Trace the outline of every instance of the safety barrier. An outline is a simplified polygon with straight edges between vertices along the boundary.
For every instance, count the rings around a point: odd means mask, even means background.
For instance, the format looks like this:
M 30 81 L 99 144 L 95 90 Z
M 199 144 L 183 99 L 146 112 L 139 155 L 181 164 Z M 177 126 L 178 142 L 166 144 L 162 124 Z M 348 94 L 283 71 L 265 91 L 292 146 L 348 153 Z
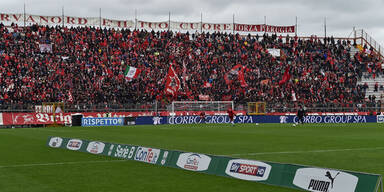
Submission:
M 132 160 L 169 167 L 215 175 L 235 178 L 243 180 L 258 182 L 266 184 L 317 192 L 376 192 L 380 190 L 380 185 L 382 190 L 382 180 L 381 175 L 362 173 L 340 170 L 299 165 L 287 164 L 253 160 L 187 152 L 161 149 L 134 145 L 110 143 L 98 141 L 90 141 L 86 140 L 56 137 L 48 137 L 48 146 L 54 148 L 61 148 L 78 151 L 124 159 L 128 160 Z

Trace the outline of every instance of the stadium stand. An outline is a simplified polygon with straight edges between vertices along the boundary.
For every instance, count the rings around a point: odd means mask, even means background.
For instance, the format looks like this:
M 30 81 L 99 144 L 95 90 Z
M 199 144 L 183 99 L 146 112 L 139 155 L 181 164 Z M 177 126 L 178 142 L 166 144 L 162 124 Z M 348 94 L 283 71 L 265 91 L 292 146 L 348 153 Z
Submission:
M 71 28 L 39 26 L 35 25 L 23 28 L 16 25 L 7 27 L 0 24 L 0 107 L 5 110 L 10 104 L 31 105 L 38 103 L 63 101 L 74 105 L 83 104 L 111 104 L 120 107 L 128 103 L 147 103 L 159 101 L 164 105 L 173 100 L 198 100 L 202 98 L 213 100 L 233 100 L 237 103 L 245 103 L 251 101 L 263 101 L 283 109 L 292 107 L 299 101 L 309 107 L 360 107 L 382 105 L 379 99 L 366 98 L 366 93 L 373 84 L 365 84 L 363 74 L 382 78 L 382 62 L 373 50 L 366 47 L 357 50 L 355 42 L 336 40 L 331 37 L 324 40 L 314 37 L 307 39 L 287 36 L 267 35 L 245 36 L 221 33 L 182 33 L 167 31 L 155 32 L 90 28 L 86 27 Z M 174 66 L 176 72 L 182 81 L 180 90 L 177 96 L 164 95 L 165 81 L 170 63 Z M 136 67 L 140 72 L 139 77 L 130 81 L 125 79 L 124 72 L 127 66 Z M 267 52 L 270 48 L 280 50 L 280 57 L 275 57 Z M 378 85 L 378 92 L 382 92 L 382 80 Z M 53 45 L 42 49 L 40 45 Z M 240 64 L 241 68 L 234 70 Z M 242 76 L 243 80 L 237 76 Z

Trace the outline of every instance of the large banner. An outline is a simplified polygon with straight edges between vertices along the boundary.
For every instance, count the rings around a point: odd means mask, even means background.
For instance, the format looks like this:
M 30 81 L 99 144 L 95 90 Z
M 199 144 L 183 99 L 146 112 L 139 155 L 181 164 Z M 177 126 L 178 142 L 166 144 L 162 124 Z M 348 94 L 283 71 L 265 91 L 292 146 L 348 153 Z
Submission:
M 260 24 L 258 25 L 240 24 L 235 24 L 235 31 L 244 32 L 261 32 L 280 33 L 295 33 L 295 26 L 276 26 Z
M 101 112 L 100 113 L 94 112 L 79 113 L 85 118 L 100 117 L 106 117 L 107 115 L 111 117 L 136 117 L 135 122 L 136 125 L 163 124 L 187 124 L 210 123 L 219 124 L 226 123 L 230 123 L 228 115 L 220 114 L 216 115 L 214 114 L 206 116 L 204 121 L 202 121 L 199 115 L 184 115 L 178 114 L 174 116 L 170 116 L 168 112 L 160 116 L 153 116 L 153 112 L 115 112 L 111 113 Z M 0 113 L 0 125 L 27 125 L 50 124 L 56 123 L 59 124 L 69 124 L 72 122 L 71 115 L 76 113 L 58 113 L 54 115 L 51 113 Z M 384 118 L 378 116 L 366 115 L 357 115 L 309 115 L 304 118 L 304 123 L 337 123 L 335 124 L 344 123 L 371 123 L 384 122 Z M 235 123 L 298 123 L 298 118 L 294 115 L 248 115 L 237 115 L 235 118 Z
M 180 31 L 201 31 L 236 32 L 259 32 L 282 33 L 295 33 L 295 26 L 278 26 L 259 24 L 255 25 L 251 24 L 217 23 L 189 22 L 164 21 L 158 22 L 144 21 L 138 20 L 136 24 L 133 20 L 117 20 L 105 18 L 93 17 L 83 17 L 61 16 L 44 16 L 25 14 L 25 24 L 30 25 L 34 24 L 41 25 L 46 25 L 53 26 L 57 25 L 74 26 L 85 26 L 119 28 L 128 28 L 132 29 L 135 28 L 149 30 L 168 30 L 168 29 Z M 0 13 L 0 22 L 8 24 L 15 23 L 22 25 L 24 22 L 24 14 L 16 14 Z
M 133 160 L 141 162 L 191 171 L 233 178 L 243 180 L 290 188 L 316 192 L 375 192 L 382 176 L 378 175 L 340 170 L 288 164 L 244 159 L 213 155 L 179 151 L 125 144 L 110 143 L 99 141 L 90 141 L 86 140 L 56 137 L 49 137 L 47 145 L 52 148 L 62 148 L 74 151 L 79 151 L 99 155 L 107 156 L 129 160 Z
M 133 21 L 129 20 L 115 20 L 103 18 L 93 17 L 87 17 L 55 16 L 45 16 L 25 14 L 25 23 L 28 25 L 34 24 L 41 25 L 56 25 L 77 26 L 98 26 L 116 28 L 134 28 L 135 26 Z M 0 13 L 0 22 L 7 23 L 18 23 L 20 24 L 24 22 L 24 14 L 12 14 Z
M 82 126 L 123 126 L 124 124 L 124 118 L 112 117 L 96 117 L 98 118 L 92 117 L 88 117 L 86 118 L 82 118 L 81 123 Z

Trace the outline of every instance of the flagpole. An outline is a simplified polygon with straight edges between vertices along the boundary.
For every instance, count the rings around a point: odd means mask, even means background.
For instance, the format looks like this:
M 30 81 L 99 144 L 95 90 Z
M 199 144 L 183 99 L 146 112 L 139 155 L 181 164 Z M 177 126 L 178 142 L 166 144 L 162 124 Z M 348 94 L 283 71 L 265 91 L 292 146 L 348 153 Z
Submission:
M 62 26 L 64 29 L 64 6 L 62 6 Z
M 200 27 L 200 31 L 202 34 L 203 24 L 203 15 L 201 11 L 201 16 Z
M 324 17 L 324 29 L 325 39 L 327 36 L 327 30 L 326 17 Z
M 102 29 L 102 25 L 101 16 L 101 8 L 99 8 L 99 21 L 100 31 Z
M 170 25 L 171 21 L 170 20 L 171 16 L 171 12 L 169 10 L 169 14 L 168 27 L 168 31 L 170 31 Z
M 298 26 L 298 18 L 296 15 L 295 22 L 295 36 L 297 36 Z
M 233 34 L 235 34 L 235 14 L 233 14 Z
M 137 17 L 137 9 L 135 9 L 135 31 L 137 28 L 137 20 L 138 22 Z
M 24 25 L 24 29 L 26 26 L 26 4 L 24 1 L 23 13 Z

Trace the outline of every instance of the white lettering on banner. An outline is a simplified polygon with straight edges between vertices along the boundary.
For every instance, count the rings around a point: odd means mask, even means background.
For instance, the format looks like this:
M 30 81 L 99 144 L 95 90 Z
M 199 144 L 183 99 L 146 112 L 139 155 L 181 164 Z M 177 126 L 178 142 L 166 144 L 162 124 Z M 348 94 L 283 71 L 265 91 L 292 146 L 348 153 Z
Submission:
M 280 116 L 280 123 L 287 123 L 287 121 L 288 117 L 286 116 Z
M 133 146 L 132 148 L 131 146 L 131 149 L 128 155 L 128 159 L 131 159 L 133 157 L 135 149 L 137 148 Z
M 296 172 L 293 182 L 293 184 L 303 189 L 308 190 L 314 192 L 350 192 L 355 191 L 358 181 L 358 177 L 351 174 L 340 171 L 334 170 L 325 169 L 317 168 L 299 168 Z
M 103 152 L 104 150 L 105 144 L 101 142 L 93 141 L 94 142 L 90 142 L 87 147 L 87 151 L 94 154 L 99 154 Z
M 128 155 L 130 150 L 130 146 L 124 146 L 118 145 L 116 148 L 116 150 L 114 154 L 114 157 L 122 158 L 126 159 Z
M 3 115 L 4 114 L 0 113 L 0 125 L 3 125 Z
M 253 119 L 252 116 L 238 116 L 239 122 L 237 123 L 253 123 Z
M 211 161 L 211 157 L 208 156 L 203 154 L 189 153 L 184 153 L 180 154 L 177 162 L 177 166 L 183 169 L 194 171 L 202 171 L 207 170 L 209 166 Z
M 54 118 L 53 114 L 51 115 L 44 113 L 36 113 L 36 119 L 38 122 L 45 123 L 52 123 L 54 122 Z M 57 113 L 59 114 L 55 114 L 56 123 L 57 122 L 71 123 L 71 115 L 69 114 Z
M 365 116 L 347 115 L 340 115 L 324 116 L 310 115 L 304 117 L 304 123 L 366 123 L 367 121 L 366 117 Z M 294 124 L 298 122 L 298 119 L 296 115 L 293 120 Z
M 113 150 L 115 145 L 113 144 L 111 144 L 108 152 L 108 156 L 111 156 Z
M 172 116 L 168 117 L 168 123 L 171 124 L 186 124 L 201 123 L 201 120 L 199 116 Z M 211 116 L 206 116 L 206 123 L 212 123 L 216 124 L 229 123 L 230 121 L 228 116 L 226 115 L 209 115 Z M 237 116 L 236 124 L 237 123 L 253 123 L 253 119 L 252 116 Z
M 61 147 L 61 146 L 63 139 L 59 137 L 52 137 L 49 142 L 49 146 L 55 148 L 57 148 Z
M 160 155 L 160 149 L 156 149 L 143 147 L 138 147 L 137 151 L 136 152 L 136 156 L 135 154 L 134 160 L 148 163 L 155 164 L 156 164 L 157 161 Z
M 170 152 L 166 151 L 163 153 L 163 157 L 161 161 L 161 165 L 164 165 L 166 162 L 168 155 L 168 153 Z

